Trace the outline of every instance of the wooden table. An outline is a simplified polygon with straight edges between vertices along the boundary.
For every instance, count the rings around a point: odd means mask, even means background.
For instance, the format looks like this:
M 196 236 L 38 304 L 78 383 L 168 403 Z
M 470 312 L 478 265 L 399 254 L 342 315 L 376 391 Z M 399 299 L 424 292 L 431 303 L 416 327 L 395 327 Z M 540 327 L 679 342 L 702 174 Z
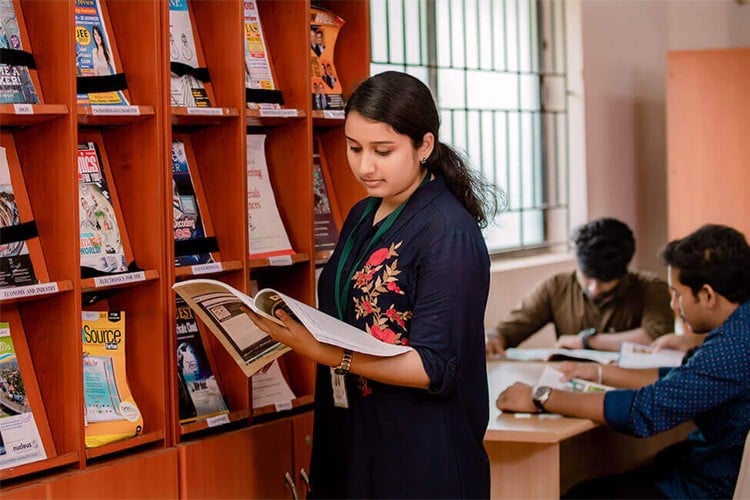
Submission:
M 517 380 L 534 385 L 538 379 L 545 365 L 553 363 L 505 361 L 493 361 L 488 363 L 490 394 L 490 420 L 484 442 L 491 464 L 491 497 L 514 499 L 538 498 L 543 499 L 559 498 L 560 494 L 579 482 L 591 478 L 622 472 L 646 463 L 660 450 L 669 445 L 684 439 L 694 426 L 689 423 L 647 439 L 624 435 L 590 420 L 549 415 L 501 413 L 495 406 L 495 401 L 500 392 Z

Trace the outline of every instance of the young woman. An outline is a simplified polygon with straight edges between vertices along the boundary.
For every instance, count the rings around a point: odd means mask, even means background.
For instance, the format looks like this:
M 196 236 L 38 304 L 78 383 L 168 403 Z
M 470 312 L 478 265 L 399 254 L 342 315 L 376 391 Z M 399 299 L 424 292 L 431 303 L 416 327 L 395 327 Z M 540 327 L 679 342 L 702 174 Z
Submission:
M 111 56 L 105 43 L 101 29 L 98 25 L 93 25 L 92 28 L 95 46 L 92 50 L 93 69 L 94 69 L 96 75 L 108 75 L 112 74 Z
M 410 346 L 414 349 L 393 357 L 375 357 L 317 342 L 304 327 L 281 312 L 286 329 L 254 316 L 254 320 L 275 338 L 319 363 L 316 384 L 315 420 L 311 470 L 312 498 L 489 497 L 489 462 L 482 443 L 488 420 L 488 392 L 484 351 L 484 318 L 489 282 L 489 256 L 479 228 L 494 216 L 498 200 L 494 187 L 480 179 L 450 147 L 438 141 L 439 115 L 428 87 L 405 73 L 387 72 L 369 78 L 358 87 L 347 102 L 345 129 L 348 161 L 353 174 L 370 195 L 352 208 L 343 226 L 338 244 L 320 277 L 318 292 L 320 309 L 359 328 L 385 342 Z

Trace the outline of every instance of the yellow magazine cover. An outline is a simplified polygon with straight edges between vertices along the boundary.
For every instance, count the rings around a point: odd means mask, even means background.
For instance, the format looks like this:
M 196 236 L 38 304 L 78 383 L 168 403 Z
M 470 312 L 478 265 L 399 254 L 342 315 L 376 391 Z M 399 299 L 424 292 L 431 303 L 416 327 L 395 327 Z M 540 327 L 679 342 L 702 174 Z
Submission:
M 92 448 L 139 435 L 143 428 L 143 417 L 137 406 L 127 383 L 125 351 L 125 313 L 117 311 L 83 311 L 82 333 L 83 341 L 83 365 L 85 412 L 85 447 Z

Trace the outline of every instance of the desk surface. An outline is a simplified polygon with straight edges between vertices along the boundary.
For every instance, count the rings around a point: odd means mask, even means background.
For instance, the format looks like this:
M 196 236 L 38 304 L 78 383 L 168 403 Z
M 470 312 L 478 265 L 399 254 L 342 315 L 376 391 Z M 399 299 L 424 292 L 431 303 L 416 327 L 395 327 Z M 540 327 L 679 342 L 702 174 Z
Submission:
M 488 428 L 485 435 L 485 440 L 496 441 L 550 443 L 556 443 L 599 426 L 599 424 L 587 419 L 572 418 L 546 414 L 526 414 L 504 413 L 497 409 L 495 401 L 500 393 L 514 382 L 519 381 L 533 385 L 537 382 L 545 366 L 559 363 L 509 361 L 489 361 L 488 366 L 489 391 L 490 399 L 490 418 Z

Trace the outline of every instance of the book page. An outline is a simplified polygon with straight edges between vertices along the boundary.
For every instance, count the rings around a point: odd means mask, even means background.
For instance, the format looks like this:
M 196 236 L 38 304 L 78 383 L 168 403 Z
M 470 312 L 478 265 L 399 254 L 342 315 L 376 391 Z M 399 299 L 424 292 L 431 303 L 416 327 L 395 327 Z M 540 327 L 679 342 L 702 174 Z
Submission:
M 570 360 L 591 361 L 603 364 L 611 364 L 617 362 L 619 356 L 619 352 L 601 351 L 582 349 L 559 349 L 551 348 L 547 349 L 541 348 L 526 349 L 516 348 L 509 348 L 505 350 L 506 352 L 506 359 L 517 361 L 547 361 Z
M 656 351 L 650 346 L 629 342 L 623 342 L 620 351 L 619 366 L 625 368 L 648 368 L 671 367 L 680 366 L 686 353 L 682 351 L 670 349 L 661 349 Z
M 252 394 L 253 400 L 252 404 L 253 408 L 259 408 L 264 406 L 290 404 L 296 397 L 283 375 L 277 359 L 265 370 L 261 370 L 252 377 Z

